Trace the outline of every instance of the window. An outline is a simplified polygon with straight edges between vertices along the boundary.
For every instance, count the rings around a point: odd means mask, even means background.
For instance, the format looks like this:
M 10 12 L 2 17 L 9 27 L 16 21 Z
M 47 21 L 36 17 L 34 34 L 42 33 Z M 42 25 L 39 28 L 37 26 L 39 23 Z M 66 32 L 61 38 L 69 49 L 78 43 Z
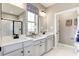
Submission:
M 38 14 L 34 13 L 30 11 L 28 11 L 28 16 L 27 25 L 27 29 L 28 33 L 36 33 L 37 35 L 38 31 Z

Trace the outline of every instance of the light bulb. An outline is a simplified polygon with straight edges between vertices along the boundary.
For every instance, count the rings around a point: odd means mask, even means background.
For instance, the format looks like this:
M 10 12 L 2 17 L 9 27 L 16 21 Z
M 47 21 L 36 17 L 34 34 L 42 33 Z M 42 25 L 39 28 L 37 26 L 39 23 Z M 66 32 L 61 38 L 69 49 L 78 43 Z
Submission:
M 40 15 L 44 17 L 45 15 L 46 17 L 46 13 L 43 11 L 39 13 L 41 14 Z

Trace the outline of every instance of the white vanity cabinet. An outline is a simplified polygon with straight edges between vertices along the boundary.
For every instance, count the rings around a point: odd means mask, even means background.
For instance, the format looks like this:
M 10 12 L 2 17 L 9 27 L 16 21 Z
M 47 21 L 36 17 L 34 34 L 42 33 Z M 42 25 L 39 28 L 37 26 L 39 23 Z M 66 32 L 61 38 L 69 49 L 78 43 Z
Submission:
M 22 48 L 22 43 L 15 43 L 17 44 L 8 45 L 3 47 L 3 51 L 4 49 L 3 54 L 4 55 L 10 55 L 11 53 L 11 56 L 14 55 L 20 55 L 21 53 L 21 50 L 18 50 Z M 19 53 L 20 53 L 20 54 L 19 54 Z
M 53 35 L 51 35 L 47 37 L 46 44 L 46 50 L 47 52 L 51 50 L 53 47 L 54 42 L 53 37 Z
M 40 37 L 36 39 L 35 37 L 35 41 L 33 38 L 33 40 L 29 40 L 17 43 L 7 45 L 2 47 L 2 50 L 4 51 L 0 51 L 0 55 L 7 56 L 40 56 L 51 50 L 53 47 L 54 42 L 53 35 L 47 35 L 49 36 L 41 37 Z
M 4 55 L 5 56 L 23 56 L 23 49 L 19 49 L 17 50 Z
M 45 52 L 46 41 L 45 37 L 44 39 L 40 39 L 40 40 L 34 42 L 34 55 L 37 56 L 43 55 Z

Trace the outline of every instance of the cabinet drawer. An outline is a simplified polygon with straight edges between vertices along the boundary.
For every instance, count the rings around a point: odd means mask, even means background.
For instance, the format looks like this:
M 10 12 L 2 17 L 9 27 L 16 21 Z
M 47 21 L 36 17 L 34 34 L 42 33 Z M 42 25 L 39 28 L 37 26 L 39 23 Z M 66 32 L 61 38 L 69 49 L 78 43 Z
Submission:
M 19 49 L 19 50 L 14 51 L 3 56 L 23 56 L 23 49 Z
M 34 45 L 40 44 L 40 40 L 36 40 L 38 41 L 34 41 Z
M 42 43 L 46 41 L 46 38 L 41 39 L 36 41 L 34 41 L 34 45 L 36 45 Z
M 46 38 L 44 38 L 39 41 L 41 42 L 45 42 L 46 40 Z
M 46 38 L 53 38 L 53 35 L 51 35 Z
M 8 53 L 15 50 L 22 48 L 22 43 L 16 43 L 18 44 L 7 45 L 9 46 L 4 46 L 4 54 Z
M 33 42 L 34 41 L 31 40 L 27 41 L 23 43 L 24 47 L 28 46 L 33 44 Z

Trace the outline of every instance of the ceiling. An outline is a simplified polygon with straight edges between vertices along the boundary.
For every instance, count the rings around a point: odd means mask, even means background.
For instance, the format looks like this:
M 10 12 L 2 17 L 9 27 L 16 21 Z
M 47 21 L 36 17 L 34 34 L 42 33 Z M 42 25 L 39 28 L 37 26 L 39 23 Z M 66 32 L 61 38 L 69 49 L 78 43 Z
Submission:
M 57 3 L 41 3 L 44 7 L 48 7 L 55 4 Z
M 2 12 L 15 15 L 20 15 L 23 11 L 24 13 L 24 9 L 17 6 L 18 4 L 16 5 L 16 4 L 4 3 L 2 5 Z M 41 3 L 43 6 L 48 7 L 55 4 L 56 3 Z M 23 5 L 21 4 L 19 4 L 19 5 Z
M 2 12 L 15 15 L 19 15 L 23 12 L 25 11 L 21 8 L 11 4 L 7 3 L 3 3 L 2 6 Z

